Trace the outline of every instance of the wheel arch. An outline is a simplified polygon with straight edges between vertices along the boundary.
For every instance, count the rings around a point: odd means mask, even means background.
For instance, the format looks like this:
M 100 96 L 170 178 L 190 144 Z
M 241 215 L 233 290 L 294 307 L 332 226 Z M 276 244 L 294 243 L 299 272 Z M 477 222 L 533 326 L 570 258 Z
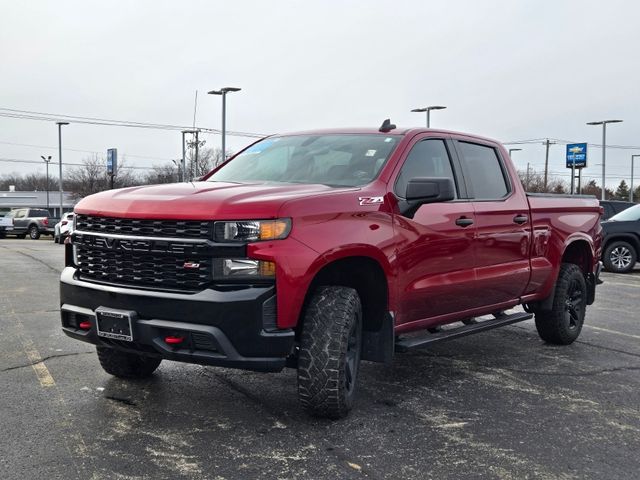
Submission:
M 318 287 L 325 286 L 343 286 L 355 289 L 360 297 L 363 313 L 363 344 L 362 359 L 390 363 L 393 353 L 394 336 L 393 331 L 393 317 L 389 312 L 392 301 L 387 272 L 379 260 L 367 255 L 355 254 L 336 257 L 326 263 L 317 271 L 309 285 L 302 308 L 302 313 L 296 329 L 298 336 L 304 326 L 304 313 L 311 298 Z
M 602 254 L 604 255 L 604 252 L 612 242 L 619 241 L 625 241 L 631 244 L 636 251 L 636 255 L 640 256 L 640 239 L 635 235 L 631 233 L 620 233 L 618 234 L 613 234 L 606 237 L 602 250 Z

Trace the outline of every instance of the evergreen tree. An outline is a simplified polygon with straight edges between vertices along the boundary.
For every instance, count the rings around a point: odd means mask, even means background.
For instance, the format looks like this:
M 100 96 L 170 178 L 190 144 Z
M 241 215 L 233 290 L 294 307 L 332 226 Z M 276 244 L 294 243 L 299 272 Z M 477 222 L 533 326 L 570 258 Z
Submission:
M 616 200 L 628 200 L 630 191 L 628 186 L 624 179 L 622 179 L 616 191 L 615 192 L 614 196 Z

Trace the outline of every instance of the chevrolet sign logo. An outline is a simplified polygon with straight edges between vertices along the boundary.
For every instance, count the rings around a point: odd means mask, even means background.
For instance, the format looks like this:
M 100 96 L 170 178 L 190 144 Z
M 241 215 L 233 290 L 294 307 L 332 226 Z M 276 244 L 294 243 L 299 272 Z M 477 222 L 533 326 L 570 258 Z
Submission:
M 584 147 L 575 146 L 571 148 L 570 147 L 569 152 L 570 152 L 574 154 L 582 153 L 584 149 L 582 148 Z
M 116 251 L 141 253 L 178 254 L 193 254 L 197 252 L 198 248 L 194 245 L 157 240 L 135 239 L 126 239 L 86 235 L 77 236 L 76 243 L 107 250 Z

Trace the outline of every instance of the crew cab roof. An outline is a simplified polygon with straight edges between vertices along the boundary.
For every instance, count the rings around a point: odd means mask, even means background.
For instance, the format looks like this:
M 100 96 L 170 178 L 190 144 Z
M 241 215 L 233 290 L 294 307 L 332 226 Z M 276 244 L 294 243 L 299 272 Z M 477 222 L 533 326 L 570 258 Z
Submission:
M 387 131 L 381 132 L 378 128 L 344 127 L 342 128 L 318 129 L 281 133 L 270 135 L 274 136 L 309 135 L 356 134 L 382 135 L 385 136 L 393 135 L 412 136 L 417 134 L 430 132 L 448 135 L 459 135 L 480 140 L 496 143 L 501 143 L 493 139 L 472 134 L 461 132 L 439 129 L 434 129 L 422 127 L 400 127 Z

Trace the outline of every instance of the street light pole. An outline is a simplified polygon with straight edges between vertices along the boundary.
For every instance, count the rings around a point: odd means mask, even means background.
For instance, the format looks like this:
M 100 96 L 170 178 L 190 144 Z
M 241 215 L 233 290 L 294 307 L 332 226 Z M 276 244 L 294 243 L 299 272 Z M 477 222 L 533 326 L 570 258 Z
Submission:
M 241 90 L 241 88 L 235 87 L 223 87 L 222 89 L 209 91 L 208 94 L 217 95 L 222 95 L 222 161 L 224 162 L 226 159 L 226 97 L 227 93 L 233 92 L 237 92 Z
M 636 157 L 640 157 L 640 155 L 636 154 L 631 156 L 631 169 L 630 188 L 630 192 L 629 201 L 633 203 L 634 188 L 633 190 L 634 182 L 634 160 Z
M 60 209 L 59 213 L 61 219 L 62 218 L 63 210 L 63 188 L 62 165 L 62 126 L 70 124 L 68 122 L 55 122 L 58 126 L 58 140 L 59 146 L 58 144 L 59 162 L 59 191 Z
M 603 121 L 587 122 L 587 125 L 603 125 L 602 148 L 602 179 L 601 196 L 601 200 L 605 200 L 606 184 L 605 168 L 606 162 L 606 125 L 610 123 L 620 123 L 624 120 L 605 120 Z
M 410 111 L 419 113 L 426 112 L 426 127 L 430 129 L 430 112 L 433 110 L 440 110 L 448 108 L 445 106 L 427 106 L 429 107 L 425 107 L 413 109 Z
M 46 164 L 46 191 L 47 189 L 46 196 L 46 206 L 48 212 L 49 210 L 49 163 L 51 160 L 51 156 L 46 157 L 41 155 L 41 157 Z

